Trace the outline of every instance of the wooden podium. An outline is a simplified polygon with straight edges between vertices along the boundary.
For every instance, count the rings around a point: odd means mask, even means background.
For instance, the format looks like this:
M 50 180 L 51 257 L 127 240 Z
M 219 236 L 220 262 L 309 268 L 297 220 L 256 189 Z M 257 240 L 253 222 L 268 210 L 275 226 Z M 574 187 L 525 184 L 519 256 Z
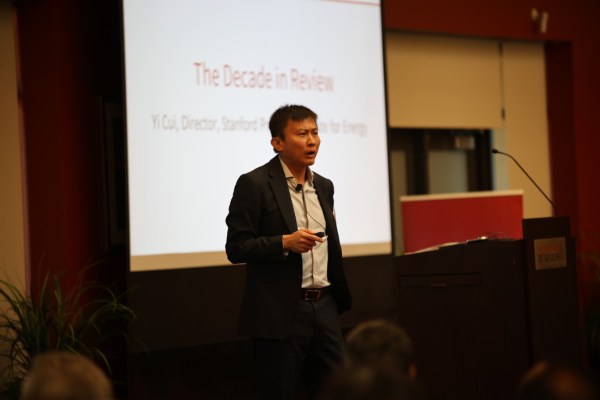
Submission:
M 490 240 L 461 244 L 432 251 L 396 257 L 394 266 L 398 287 L 398 321 L 413 338 L 416 362 L 420 378 L 430 394 L 429 399 L 491 400 L 513 398 L 518 381 L 529 366 L 536 361 L 548 358 L 577 364 L 581 363 L 581 342 L 579 327 L 573 240 L 570 236 L 568 218 L 545 218 L 523 221 L 523 240 Z

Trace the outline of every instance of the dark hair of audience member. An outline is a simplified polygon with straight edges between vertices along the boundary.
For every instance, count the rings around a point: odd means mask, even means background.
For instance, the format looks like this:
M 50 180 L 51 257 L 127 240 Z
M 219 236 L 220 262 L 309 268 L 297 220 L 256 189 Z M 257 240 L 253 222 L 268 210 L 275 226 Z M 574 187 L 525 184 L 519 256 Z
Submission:
M 414 364 L 413 352 L 411 339 L 403 328 L 388 320 L 378 319 L 360 323 L 346 335 L 348 364 L 352 365 L 356 364 L 361 365 L 387 364 L 403 373 L 410 379 L 416 380 L 416 368 Z
M 38 355 L 34 359 L 32 365 L 23 382 L 20 399 L 25 400 L 113 400 L 112 384 L 103 371 L 91 360 L 81 355 L 64 351 L 60 352 L 50 352 Z
M 420 400 L 424 399 L 424 394 L 420 387 L 406 376 L 398 373 L 397 369 L 386 365 L 351 365 L 339 369 L 333 374 L 329 378 L 320 397 L 321 400 Z
M 565 365 L 555 363 L 548 361 L 541 361 L 529 369 L 523 377 L 517 389 L 516 400 L 598 400 L 598 393 L 591 379 L 581 370 Z

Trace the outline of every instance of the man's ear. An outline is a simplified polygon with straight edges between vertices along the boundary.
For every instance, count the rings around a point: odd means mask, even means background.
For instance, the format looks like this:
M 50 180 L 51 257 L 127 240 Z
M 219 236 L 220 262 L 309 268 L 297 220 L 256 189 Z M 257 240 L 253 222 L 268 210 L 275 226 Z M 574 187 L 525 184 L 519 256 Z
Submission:
M 271 140 L 271 144 L 276 151 L 280 152 L 282 149 L 281 137 L 273 137 Z

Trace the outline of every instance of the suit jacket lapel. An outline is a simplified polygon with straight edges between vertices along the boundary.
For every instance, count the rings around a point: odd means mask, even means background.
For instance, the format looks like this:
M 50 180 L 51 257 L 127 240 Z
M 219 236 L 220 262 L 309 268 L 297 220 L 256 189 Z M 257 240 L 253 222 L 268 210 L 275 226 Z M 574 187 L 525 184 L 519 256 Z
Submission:
M 320 175 L 314 174 L 314 182 L 317 194 L 325 219 L 327 230 L 327 234 L 333 237 L 337 240 L 339 236 L 338 235 L 337 229 L 335 221 L 335 217 L 333 213 L 333 208 L 330 200 L 332 196 L 326 188 L 326 186 L 322 183 Z
M 278 155 L 269 162 L 269 183 L 273 192 L 289 232 L 294 232 L 298 229 L 292 203 L 289 192 L 288 184 L 285 176 Z

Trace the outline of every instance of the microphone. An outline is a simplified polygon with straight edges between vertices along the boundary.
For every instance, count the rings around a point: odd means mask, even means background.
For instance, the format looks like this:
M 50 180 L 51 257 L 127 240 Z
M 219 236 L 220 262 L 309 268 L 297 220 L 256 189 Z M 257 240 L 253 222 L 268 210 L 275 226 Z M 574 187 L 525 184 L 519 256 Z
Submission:
M 490 151 L 494 154 L 501 154 L 508 157 L 513 160 L 516 164 L 535 186 L 539 191 L 548 201 L 550 203 L 552 207 L 554 212 L 554 216 L 558 216 L 558 212 L 555 204 L 546 194 L 520 164 L 513 156 L 507 153 L 498 150 L 494 148 Z
M 301 185 L 303 184 L 297 184 L 295 188 L 294 188 L 296 192 L 300 192 L 301 191 L 303 186 Z

